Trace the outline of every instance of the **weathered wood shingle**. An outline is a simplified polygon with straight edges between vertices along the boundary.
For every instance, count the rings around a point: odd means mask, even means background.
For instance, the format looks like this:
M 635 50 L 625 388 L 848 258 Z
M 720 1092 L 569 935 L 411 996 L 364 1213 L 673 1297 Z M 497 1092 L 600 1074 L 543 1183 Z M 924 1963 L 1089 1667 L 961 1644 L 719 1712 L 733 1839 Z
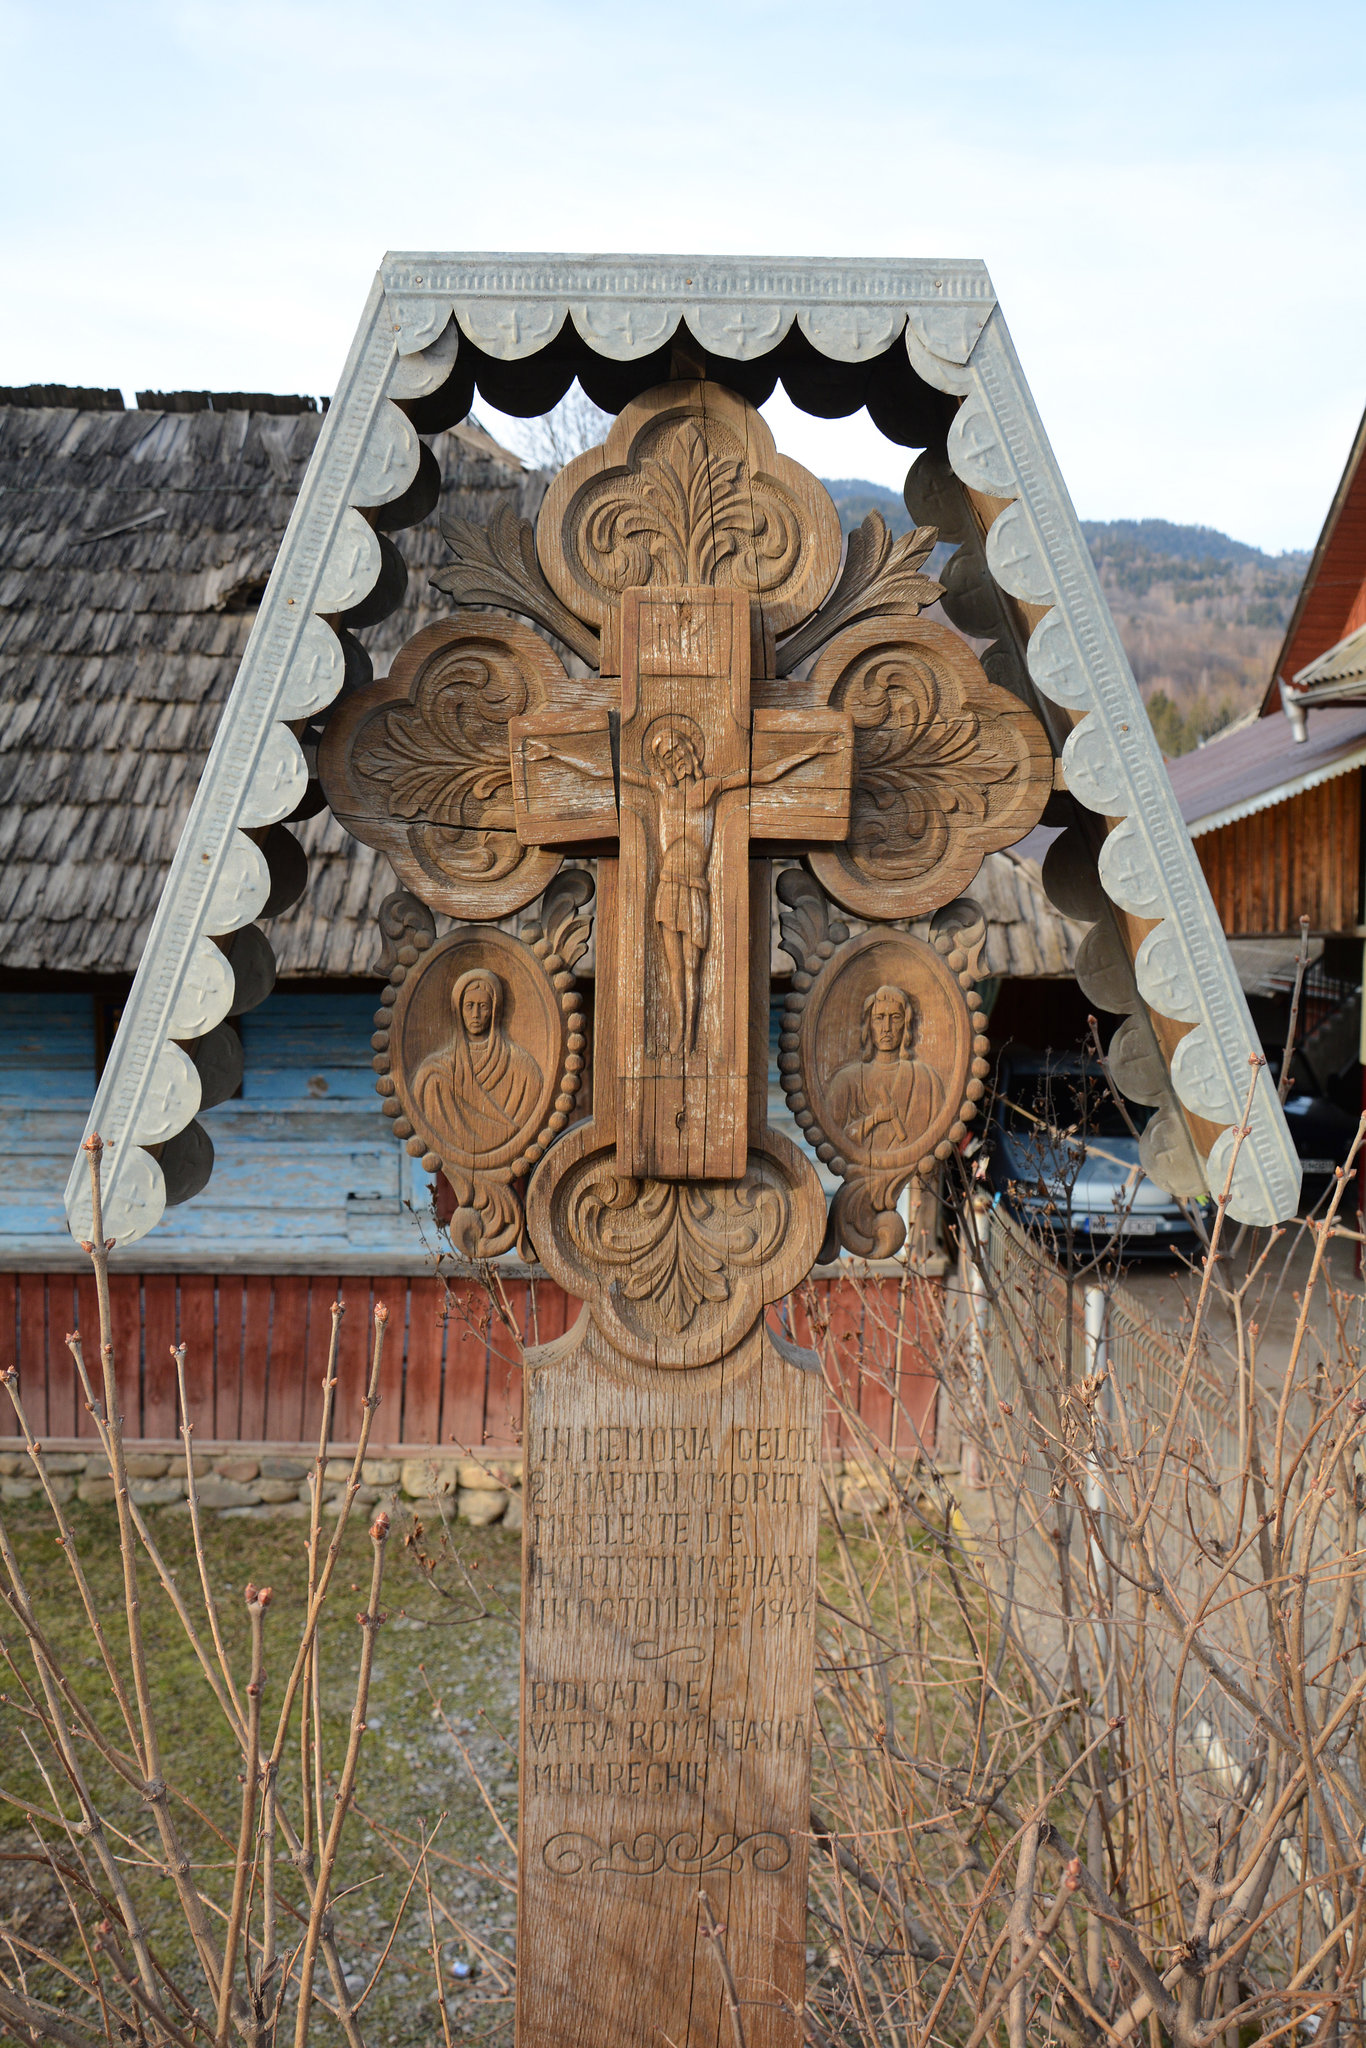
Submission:
M 134 969 L 219 716 L 249 635 L 259 598 L 322 423 L 321 413 L 230 410 L 123 411 L 0 403 L 0 967 L 119 974 Z M 373 910 L 394 881 L 381 857 L 349 840 L 326 815 L 297 828 L 311 858 L 310 884 L 301 902 L 269 928 L 282 976 L 366 974 L 373 963 Z M 468 424 L 433 439 L 443 476 L 443 507 L 483 521 L 504 501 L 531 515 L 544 480 Z M 433 516 L 398 538 L 410 571 L 407 600 L 384 624 L 360 635 L 382 674 L 401 640 L 451 606 L 427 581 L 446 553 Z

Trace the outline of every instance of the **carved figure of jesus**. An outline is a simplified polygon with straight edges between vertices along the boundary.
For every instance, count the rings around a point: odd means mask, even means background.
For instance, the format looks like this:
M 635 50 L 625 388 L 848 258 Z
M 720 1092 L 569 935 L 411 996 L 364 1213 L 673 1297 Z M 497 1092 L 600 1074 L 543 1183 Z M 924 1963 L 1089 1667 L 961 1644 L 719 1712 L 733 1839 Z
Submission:
M 853 1142 L 867 1147 L 870 1154 L 912 1146 L 943 1107 L 944 1091 L 940 1077 L 931 1066 L 913 1056 L 919 1020 L 915 999 L 900 988 L 883 984 L 864 1000 L 860 1022 L 860 1058 L 841 1067 L 832 1080 L 830 1096 L 832 1111 Z
M 670 714 L 655 722 L 641 750 L 652 766 L 646 775 L 622 766 L 621 782 L 649 788 L 655 799 L 654 831 L 659 866 L 653 908 L 665 955 L 673 1012 L 669 1051 L 674 1054 L 695 1046 L 703 961 L 711 936 L 711 892 L 709 876 L 717 797 L 726 790 L 775 782 L 817 754 L 832 751 L 839 741 L 830 734 L 761 769 L 743 768 L 715 778 L 704 774 L 705 742 L 695 720 Z
M 705 740 L 697 722 L 681 714 L 666 714 L 654 722 L 641 745 L 646 771 L 620 766 L 621 783 L 649 790 L 654 799 L 652 826 L 658 874 L 652 908 L 664 951 L 672 1011 L 668 1050 L 673 1056 L 695 1046 L 703 964 L 712 929 L 710 870 L 717 799 L 724 791 L 775 783 L 816 755 L 839 750 L 839 735 L 825 732 L 815 741 L 759 768 L 742 767 L 717 777 L 705 774 Z M 605 781 L 609 772 L 588 749 L 558 738 L 540 737 L 527 741 L 528 759 L 558 759 L 592 778 Z

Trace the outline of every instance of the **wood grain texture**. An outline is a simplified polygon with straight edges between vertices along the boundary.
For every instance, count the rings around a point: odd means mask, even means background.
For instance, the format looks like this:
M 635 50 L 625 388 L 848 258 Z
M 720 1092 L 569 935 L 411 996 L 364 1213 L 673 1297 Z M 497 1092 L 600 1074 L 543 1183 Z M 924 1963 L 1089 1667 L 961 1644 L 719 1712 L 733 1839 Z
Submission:
M 737 1979 L 749 2048 L 798 2048 L 805 1975 L 808 1794 L 821 1384 L 813 1359 L 780 1345 L 761 1327 L 720 1365 L 683 1377 L 623 1368 L 585 1313 L 562 1341 L 528 1354 L 518 1989 L 519 2048 L 658 2048 L 732 2048 L 718 1962 L 701 1931 L 700 1890 L 726 1928 L 726 1952 Z
M 523 846 L 515 833 L 508 719 L 561 702 L 568 678 L 549 645 L 526 625 L 492 616 L 472 615 L 423 628 L 398 654 L 387 678 L 342 697 L 331 715 L 319 748 L 318 772 L 334 816 L 356 837 L 386 854 L 401 882 L 434 908 L 456 917 L 495 918 L 523 907 L 539 895 L 559 867 L 559 855 Z
M 141 1410 L 141 1435 L 154 1439 L 174 1436 L 179 1426 L 179 1409 L 173 1348 L 177 1341 L 177 1289 L 173 1275 L 148 1275 L 143 1280 L 143 1310 L 144 1326 L 142 1346 L 144 1365 Z
M 129 1435 L 141 1429 L 141 1387 L 143 1363 L 142 1285 L 137 1275 L 110 1275 L 110 1302 L 115 1371 L 120 1411 Z M 97 1345 L 92 1356 L 86 1356 L 96 1388 L 100 1387 L 100 1359 Z
M 272 1280 L 267 1275 L 250 1275 L 243 1280 L 243 1327 L 239 1385 L 237 1434 L 245 1441 L 260 1441 L 265 1439 L 271 1358 L 272 1312 Z
M 50 1433 L 49 1415 L 54 1405 L 60 1414 L 62 1404 L 51 1402 L 50 1390 L 53 1377 L 47 1325 L 47 1289 L 43 1275 L 25 1275 L 20 1278 L 18 1294 L 18 1349 L 21 1394 L 28 1412 L 30 1427 L 38 1434 Z M 89 1362 L 98 1373 L 99 1360 L 97 1351 Z M 25 1371 L 25 1361 L 31 1361 L 29 1369 Z
M 1052 789 L 1053 749 L 1039 720 L 1011 693 L 991 683 L 964 639 L 936 621 L 910 617 L 873 619 L 851 626 L 834 638 L 817 659 L 808 688 L 814 704 L 839 709 L 853 718 L 854 774 L 850 835 L 842 845 L 812 851 L 811 870 L 839 904 L 867 919 L 917 917 L 934 911 L 970 885 L 986 853 L 1014 844 L 1039 821 Z
M 489 1339 L 490 1305 L 487 1297 L 475 1282 L 453 1282 L 448 1291 L 445 1304 L 444 1392 L 441 1401 L 440 1440 L 473 1450 L 484 1442 L 489 1395 Z
M 304 1415 L 307 1387 L 308 1334 L 311 1284 L 307 1275 L 282 1275 L 275 1278 L 266 1428 L 266 1440 L 290 1442 L 304 1440 Z
M 77 1282 L 75 1319 L 71 1327 L 83 1335 L 88 1369 L 98 1385 L 98 1343 L 99 1325 L 96 1290 L 93 1272 L 80 1274 Z M 57 1377 L 57 1385 L 70 1384 L 71 1402 L 76 1411 L 76 1436 L 85 1439 L 94 1439 L 97 1435 L 95 1422 L 85 1405 L 84 1395 L 68 1352 L 65 1365 L 61 1367 Z M 212 1344 L 208 1356 L 212 1372 Z
M 515 1347 L 505 1329 L 491 1332 L 488 1297 L 478 1282 L 418 1278 L 377 1281 L 395 1319 L 407 1313 L 401 1420 L 390 1369 L 372 1440 L 377 1449 L 515 1448 L 522 1437 Z M 241 1413 L 240 1279 L 229 1283 L 227 1309 L 240 1315 L 225 1348 L 221 1414 L 216 1404 L 215 1276 L 144 1276 L 144 1300 L 151 1278 L 175 1286 L 178 1338 L 186 1344 L 187 1387 L 196 1440 L 310 1444 L 316 1439 L 335 1279 L 284 1274 L 273 1278 L 265 1435 L 257 1440 L 226 1426 Z M 783 1327 L 798 1347 L 822 1346 L 827 1320 L 836 1310 L 841 1382 L 875 1439 L 902 1455 L 915 1455 L 916 1438 L 907 1435 L 908 1414 L 932 1425 L 934 1377 L 927 1336 L 914 1319 L 900 1321 L 896 1280 L 813 1280 L 780 1304 Z M 72 1328 L 98 1333 L 93 1281 L 86 1276 L 0 1274 L 0 1345 L 12 1343 L 28 1399 L 45 1418 L 42 1434 L 64 1441 L 93 1436 L 93 1424 L 84 1410 L 64 1336 Z M 553 1344 L 576 1319 L 581 1303 L 551 1280 L 540 1277 L 514 1293 L 511 1301 L 528 1345 Z M 174 1439 L 179 1427 L 178 1411 L 169 1430 L 158 1426 L 165 1412 L 142 1388 L 137 1399 L 142 1426 L 128 1435 L 159 1443 Z M 860 1382 L 866 1389 L 894 1383 L 901 1391 L 885 1437 L 873 1410 L 881 1395 L 858 1393 Z M 164 1328 L 164 1307 L 141 1340 L 149 1371 Z M 28 1296 L 30 1342 L 21 1335 L 20 1308 Z M 827 1448 L 837 1450 L 843 1439 L 833 1420 Z M 335 1434 L 338 1442 L 354 1441 L 354 1425 Z
M 1328 781 L 1265 810 L 1199 836 L 1193 843 L 1222 924 L 1229 936 L 1259 936 L 1298 932 L 1300 915 L 1308 916 L 1313 933 L 1354 935 L 1363 920 L 1361 834 L 1363 775 L 1358 769 Z
M 443 1353 L 445 1338 L 445 1290 L 439 1279 L 415 1279 L 408 1284 L 407 1343 L 402 1415 L 402 1439 L 422 1446 L 439 1443 Z M 387 1416 L 378 1417 L 380 1437 L 388 1441 Z

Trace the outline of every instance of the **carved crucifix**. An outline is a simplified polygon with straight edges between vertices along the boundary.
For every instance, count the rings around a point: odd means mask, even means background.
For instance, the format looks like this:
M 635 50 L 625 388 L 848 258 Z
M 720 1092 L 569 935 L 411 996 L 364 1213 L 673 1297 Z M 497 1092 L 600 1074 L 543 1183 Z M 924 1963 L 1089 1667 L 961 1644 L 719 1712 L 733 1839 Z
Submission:
M 374 1041 L 377 1084 L 397 1137 L 456 1189 L 455 1242 L 486 1258 L 517 1244 L 585 1305 L 568 1336 L 527 1356 L 518 2019 L 521 2048 L 600 2048 L 603 2041 L 716 2048 L 731 2035 L 707 1916 L 721 1922 L 752 2048 L 796 2048 L 801 2034 L 821 1383 L 816 1360 L 773 1334 L 764 1311 L 803 1281 L 828 1237 L 862 1253 L 896 1248 L 898 1194 L 946 1155 L 976 1112 L 987 1048 L 976 1013 L 982 919 L 960 895 L 988 850 L 1017 841 L 1038 818 L 1051 785 L 1051 750 L 1031 713 L 987 679 L 964 641 L 919 613 L 938 588 L 920 573 L 933 530 L 893 543 L 875 518 L 842 546 L 834 506 L 816 480 L 777 453 L 761 416 L 721 387 L 681 381 L 645 394 L 552 482 L 535 529 L 502 515 L 485 531 L 451 521 L 453 617 L 414 636 L 385 679 L 342 701 L 323 736 L 318 767 L 335 814 L 389 857 L 406 892 L 385 907 L 386 972 Z M 778 878 L 784 944 L 797 965 L 786 998 L 778 1066 L 807 1150 L 767 1125 L 772 857 L 801 858 Z M 592 898 L 596 993 L 591 1027 L 574 975 L 589 941 Z M 593 671 L 573 680 L 529 618 Z M 830 1218 L 811 1153 L 843 1183 Z M 572 1123 L 591 1063 L 592 1115 Z M 929 940 L 904 928 L 931 916 Z
M 607 713 L 586 730 L 562 714 L 518 719 L 510 727 L 516 829 L 522 842 L 541 846 L 566 835 L 582 839 L 584 818 L 595 815 L 605 837 L 620 834 L 622 917 L 640 942 L 638 952 L 623 960 L 618 993 L 619 1074 L 599 1077 L 617 1090 L 618 1164 L 625 1175 L 699 1180 L 740 1178 L 746 1158 L 749 841 L 753 835 L 803 845 L 847 836 L 854 732 L 848 713 L 750 710 L 750 599 L 742 588 L 664 587 L 623 592 L 621 611 L 622 674 L 618 748 L 614 752 Z

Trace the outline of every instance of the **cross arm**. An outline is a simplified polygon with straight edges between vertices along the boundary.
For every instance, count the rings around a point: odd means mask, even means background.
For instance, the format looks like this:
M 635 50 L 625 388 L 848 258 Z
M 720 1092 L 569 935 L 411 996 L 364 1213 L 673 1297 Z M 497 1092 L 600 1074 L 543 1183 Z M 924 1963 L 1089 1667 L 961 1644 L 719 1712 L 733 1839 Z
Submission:
M 755 708 L 752 717 L 750 832 L 754 840 L 842 842 L 849 833 L 853 764 L 853 722 L 850 714 L 837 710 L 805 707 L 800 709 Z
M 515 828 L 521 843 L 543 845 L 617 838 L 618 816 L 609 716 L 605 709 L 586 709 L 516 718 L 508 722 Z

